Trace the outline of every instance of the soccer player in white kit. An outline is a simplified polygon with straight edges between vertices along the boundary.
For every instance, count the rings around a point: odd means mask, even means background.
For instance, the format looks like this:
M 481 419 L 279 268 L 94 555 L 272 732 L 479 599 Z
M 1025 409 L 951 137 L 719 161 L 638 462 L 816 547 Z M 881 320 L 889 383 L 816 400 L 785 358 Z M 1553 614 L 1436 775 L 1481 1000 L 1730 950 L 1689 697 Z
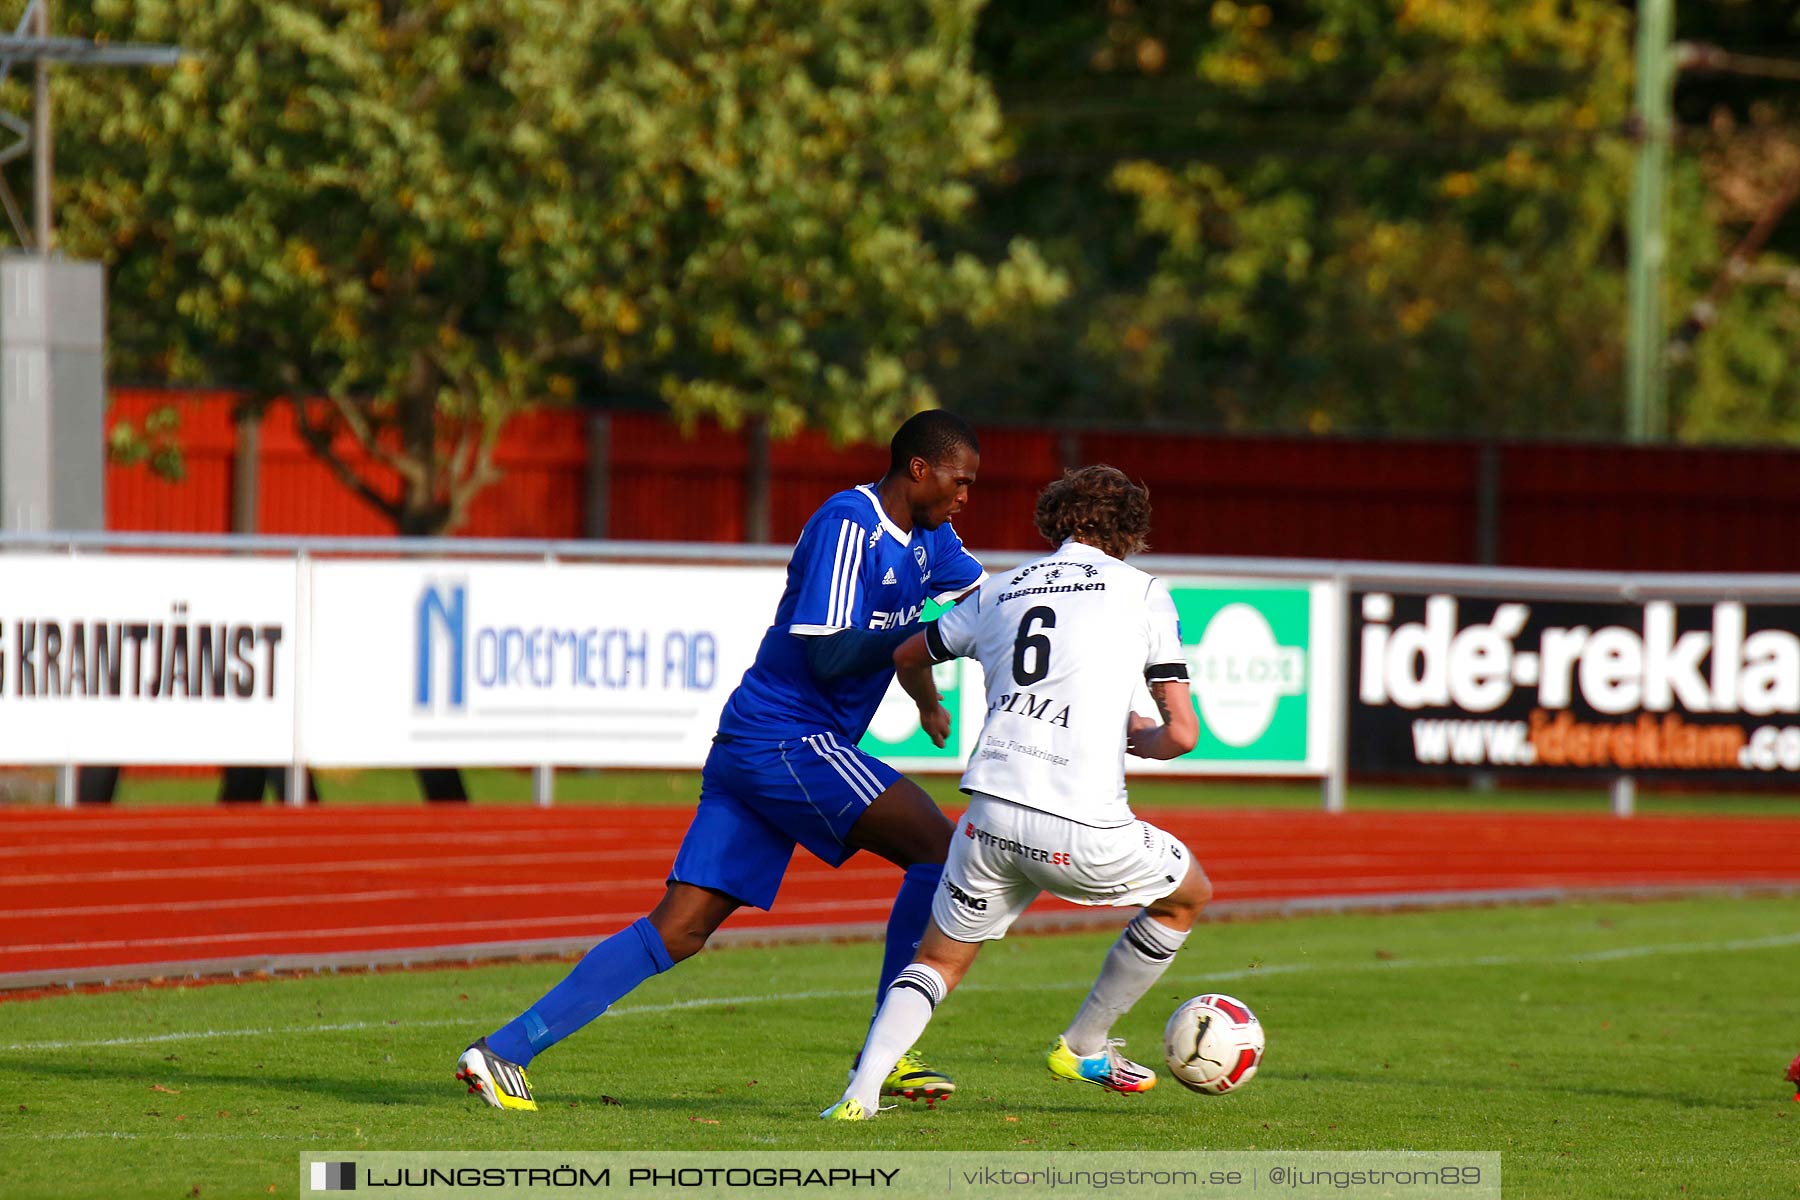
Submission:
M 1047 1053 L 1051 1073 L 1126 1093 L 1149 1091 L 1156 1072 L 1122 1057 L 1110 1028 L 1164 973 L 1212 893 L 1206 875 L 1180 840 L 1133 816 L 1126 799 L 1123 754 L 1169 760 L 1194 748 L 1198 732 L 1173 600 L 1162 581 L 1121 561 L 1144 548 L 1150 517 L 1149 495 L 1115 468 L 1091 465 L 1048 485 L 1037 499 L 1036 525 L 1056 551 L 996 578 L 894 651 L 899 680 L 919 706 L 923 729 L 942 746 L 951 721 L 931 680 L 930 665 L 956 657 L 976 657 L 986 674 L 988 715 L 962 784 L 972 799 L 956 833 L 918 954 L 890 984 L 846 1092 L 821 1116 L 836 1120 L 863 1120 L 876 1113 L 880 1086 L 893 1065 L 921 1036 L 935 1008 L 964 977 L 984 941 L 998 940 L 1041 891 L 1087 906 L 1143 907 L 1111 947 L 1091 992 Z M 1131 710 L 1142 681 L 1162 714 L 1160 723 Z

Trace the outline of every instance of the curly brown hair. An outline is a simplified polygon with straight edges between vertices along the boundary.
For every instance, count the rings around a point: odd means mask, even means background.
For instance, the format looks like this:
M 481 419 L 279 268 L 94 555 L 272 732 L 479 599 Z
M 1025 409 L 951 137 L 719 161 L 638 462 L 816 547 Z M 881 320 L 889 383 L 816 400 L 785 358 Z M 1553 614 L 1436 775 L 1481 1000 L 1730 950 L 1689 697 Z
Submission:
M 1097 464 L 1065 472 L 1062 478 L 1048 484 L 1038 495 L 1034 519 L 1038 532 L 1055 546 L 1074 536 L 1120 560 L 1145 549 L 1152 516 L 1148 489 L 1132 482 L 1124 473 L 1109 465 Z

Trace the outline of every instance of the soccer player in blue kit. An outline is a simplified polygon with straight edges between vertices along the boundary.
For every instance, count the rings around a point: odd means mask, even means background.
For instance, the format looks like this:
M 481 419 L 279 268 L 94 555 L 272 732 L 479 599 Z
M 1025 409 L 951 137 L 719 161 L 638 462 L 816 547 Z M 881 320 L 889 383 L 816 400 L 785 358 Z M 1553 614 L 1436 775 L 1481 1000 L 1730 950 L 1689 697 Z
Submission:
M 754 661 L 725 705 L 703 773 L 698 807 L 669 874 L 664 896 L 648 915 L 595 946 L 558 985 L 512 1021 L 471 1045 L 458 1060 L 456 1077 L 492 1106 L 508 1109 L 536 1109 L 525 1068 L 536 1055 L 584 1026 L 647 978 L 693 955 L 739 906 L 770 909 L 796 845 L 836 868 L 860 850 L 871 850 L 904 870 L 889 920 L 877 1000 L 911 959 L 927 923 L 954 827 L 922 788 L 857 747 L 893 677 L 892 651 L 916 631 L 926 600 L 951 601 L 979 585 L 986 576 L 948 522 L 965 504 L 979 467 L 979 444 L 965 422 L 941 410 L 915 414 L 892 436 L 889 471 L 879 482 L 836 493 L 809 518 L 790 561 L 785 589 Z M 885 1079 L 883 1094 L 934 1101 L 955 1091 L 955 1083 L 909 1051 Z M 941 743 L 949 727 L 940 707 L 931 735 Z

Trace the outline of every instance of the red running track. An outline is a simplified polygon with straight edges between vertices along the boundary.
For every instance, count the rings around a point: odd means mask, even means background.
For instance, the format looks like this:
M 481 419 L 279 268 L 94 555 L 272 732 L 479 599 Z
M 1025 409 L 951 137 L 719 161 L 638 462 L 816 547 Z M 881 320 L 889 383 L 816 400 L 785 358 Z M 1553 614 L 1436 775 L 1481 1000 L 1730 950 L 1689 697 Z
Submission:
M 0 811 L 0 988 L 69 981 L 493 956 L 577 949 L 629 923 L 653 905 L 688 819 L 685 808 L 443 808 Z M 1216 908 L 1224 912 L 1494 901 L 1587 892 L 1634 893 L 1725 887 L 1800 889 L 1800 819 L 1584 816 L 1580 815 L 1186 810 L 1142 814 L 1187 841 L 1215 881 Z M 799 852 L 773 914 L 744 909 L 726 927 L 750 938 L 869 931 L 885 919 L 898 878 L 894 867 L 865 854 L 836 872 Z M 1050 922 L 1108 914 L 1040 901 Z

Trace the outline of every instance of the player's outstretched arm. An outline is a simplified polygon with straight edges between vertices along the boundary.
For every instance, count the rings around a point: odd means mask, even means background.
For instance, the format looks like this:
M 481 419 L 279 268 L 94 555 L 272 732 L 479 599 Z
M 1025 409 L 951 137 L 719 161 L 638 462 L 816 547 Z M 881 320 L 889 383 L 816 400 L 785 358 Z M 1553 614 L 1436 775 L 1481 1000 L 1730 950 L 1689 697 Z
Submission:
M 826 635 L 799 635 L 804 643 L 808 666 L 815 679 L 823 681 L 846 676 L 872 675 L 889 668 L 893 649 L 908 637 L 908 628 L 888 630 L 867 630 L 844 628 Z
M 1161 724 L 1134 712 L 1128 715 L 1127 751 L 1135 756 L 1161 760 L 1177 758 L 1193 749 L 1198 741 L 1198 720 L 1190 699 L 1190 688 L 1186 681 L 1152 682 L 1149 689 L 1162 717 Z

